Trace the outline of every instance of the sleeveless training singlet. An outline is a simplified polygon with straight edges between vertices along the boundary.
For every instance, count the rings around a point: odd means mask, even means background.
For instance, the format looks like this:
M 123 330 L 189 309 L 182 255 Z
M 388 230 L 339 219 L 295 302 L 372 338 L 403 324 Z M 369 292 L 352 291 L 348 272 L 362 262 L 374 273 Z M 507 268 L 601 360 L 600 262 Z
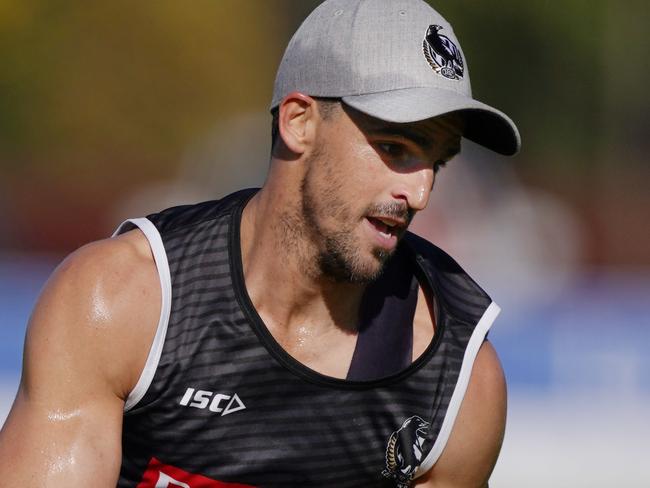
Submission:
M 432 291 L 437 306 L 436 329 L 432 343 L 414 363 L 387 377 L 363 381 L 330 378 L 311 370 L 288 355 L 268 332 L 246 292 L 241 262 L 239 226 L 243 208 L 256 190 L 243 190 L 218 201 L 172 208 L 146 218 L 126 221 L 116 234 L 138 227 L 146 235 L 153 252 L 162 287 L 162 308 L 158 328 L 140 379 L 126 401 L 123 426 L 122 466 L 118 486 L 143 488 L 292 487 L 409 487 L 410 481 L 432 467 L 445 447 L 467 386 L 475 356 L 500 309 L 443 250 L 408 232 L 396 252 L 407 257 L 424 288 Z

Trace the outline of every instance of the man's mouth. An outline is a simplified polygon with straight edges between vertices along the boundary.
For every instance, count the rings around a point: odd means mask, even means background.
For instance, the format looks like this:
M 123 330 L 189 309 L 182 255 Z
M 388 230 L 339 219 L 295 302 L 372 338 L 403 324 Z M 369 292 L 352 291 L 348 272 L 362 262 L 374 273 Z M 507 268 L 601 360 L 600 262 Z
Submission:
M 413 212 L 405 206 L 397 203 L 391 203 L 389 204 L 380 204 L 374 205 L 368 208 L 365 214 L 365 219 L 368 224 L 368 228 L 373 230 L 375 246 L 388 250 L 392 250 L 396 247 L 399 240 L 406 230 L 413 216 Z
M 403 232 L 404 224 L 396 220 L 388 218 L 380 217 L 372 217 L 368 216 L 367 219 L 379 233 L 383 238 L 389 239 L 394 236 L 397 237 Z

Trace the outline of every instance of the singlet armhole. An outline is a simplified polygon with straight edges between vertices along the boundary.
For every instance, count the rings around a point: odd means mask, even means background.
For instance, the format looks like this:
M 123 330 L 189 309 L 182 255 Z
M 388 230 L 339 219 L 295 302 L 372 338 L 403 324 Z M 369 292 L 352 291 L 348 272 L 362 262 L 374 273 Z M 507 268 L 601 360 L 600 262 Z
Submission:
M 494 322 L 500 312 L 500 307 L 496 303 L 492 302 L 487 308 L 474 329 L 466 348 L 463 359 L 457 382 L 455 387 L 439 433 L 433 446 L 421 464 L 414 478 L 420 477 L 431 469 L 435 464 L 441 455 L 449 439 L 450 435 L 468 386 L 474 362 L 481 346 L 491 326 Z
M 161 288 L 161 309 L 156 331 L 143 369 L 135 386 L 126 398 L 124 409 L 125 413 L 134 408 L 142 399 L 150 387 L 161 357 L 169 321 L 171 306 L 171 280 L 168 260 L 160 234 L 152 222 L 145 218 L 128 219 L 121 224 L 113 234 L 115 236 L 132 229 L 137 228 L 145 235 L 151 249 L 158 272 Z

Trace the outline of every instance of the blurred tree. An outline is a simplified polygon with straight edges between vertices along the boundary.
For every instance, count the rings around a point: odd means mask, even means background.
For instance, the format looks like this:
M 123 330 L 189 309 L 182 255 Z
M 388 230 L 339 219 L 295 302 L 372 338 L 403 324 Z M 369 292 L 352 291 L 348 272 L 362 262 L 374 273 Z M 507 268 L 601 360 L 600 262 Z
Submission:
M 283 49 L 293 31 L 320 0 L 157 0 L 97 2 L 81 1 L 6 0 L 0 2 L 0 187 L 4 197 L 0 212 L 13 233 L 3 237 L 4 245 L 48 247 L 60 251 L 105 234 L 109 226 L 104 219 L 113 202 L 142 182 L 174 175 L 185 150 L 220 122 L 242 112 L 266 110 L 271 94 L 274 74 Z M 593 225 L 594 261 L 650 259 L 650 238 L 616 239 L 644 226 L 638 211 L 649 201 L 643 183 L 647 168 L 650 69 L 646 57 L 650 43 L 645 16 L 646 0 L 567 0 L 563 2 L 504 0 L 435 0 L 430 2 L 452 21 L 468 59 L 475 95 L 512 115 L 522 131 L 524 150 L 517 160 L 518 171 L 526 180 L 567 198 Z M 73 214 L 83 221 L 61 226 Z M 633 253 L 626 245 L 630 242 L 641 242 Z
M 593 162 L 595 151 L 593 137 L 598 131 L 603 109 L 603 84 L 601 50 L 605 23 L 604 14 L 604 0 L 568 0 L 560 3 L 543 1 L 522 2 L 511 0 L 480 2 L 469 0 L 460 0 L 444 4 L 444 11 L 449 17 L 459 19 L 455 24 L 469 63 L 475 94 L 500 107 L 513 116 L 519 125 L 525 142 L 523 164 L 575 166 Z
M 263 107 L 269 100 L 273 73 L 282 48 L 276 41 L 286 30 L 278 2 L 241 2 L 233 0 L 180 2 L 176 1 L 51 2 L 23 1 L 5 3 L 0 13 L 0 30 L 3 40 L 0 51 L 5 68 L 0 75 L 0 142 L 3 171 L 36 166 L 40 173 L 87 172 L 94 177 L 97 172 L 115 173 L 121 167 L 135 178 L 140 174 L 163 173 L 177 163 L 179 153 L 192 137 L 217 119 L 236 110 Z

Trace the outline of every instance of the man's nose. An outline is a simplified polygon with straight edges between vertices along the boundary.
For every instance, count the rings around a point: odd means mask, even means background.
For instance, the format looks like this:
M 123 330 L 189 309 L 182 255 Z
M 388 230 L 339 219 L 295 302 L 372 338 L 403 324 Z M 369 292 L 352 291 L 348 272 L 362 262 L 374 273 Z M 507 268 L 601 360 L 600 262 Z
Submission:
M 425 208 L 428 202 L 434 181 L 434 171 L 431 167 L 419 169 L 419 170 L 403 174 L 403 178 L 399 185 L 395 187 L 394 198 L 404 199 L 410 208 L 416 211 L 419 211 Z

